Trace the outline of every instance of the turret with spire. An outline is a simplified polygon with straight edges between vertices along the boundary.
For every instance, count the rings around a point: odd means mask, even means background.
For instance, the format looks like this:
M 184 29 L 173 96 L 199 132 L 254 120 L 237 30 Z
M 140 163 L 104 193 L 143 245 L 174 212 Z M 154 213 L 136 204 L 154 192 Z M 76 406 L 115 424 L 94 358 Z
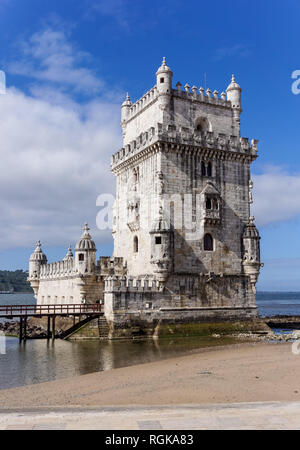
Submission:
M 260 236 L 258 231 L 255 225 L 253 216 L 251 216 L 248 223 L 245 227 L 243 235 L 243 265 L 244 273 L 249 276 L 253 291 L 256 292 L 256 285 L 260 270 L 261 265 L 260 258 Z
M 169 105 L 171 96 L 172 88 L 172 81 L 173 73 L 171 69 L 167 66 L 165 57 L 163 57 L 162 65 L 161 65 L 156 73 L 156 85 L 159 96 L 159 100 L 161 108 L 164 109 Z
M 233 73 L 231 82 L 229 85 L 226 90 L 227 96 L 227 100 L 231 102 L 231 104 L 233 111 L 233 118 L 234 124 L 233 128 L 235 129 L 237 135 L 240 136 L 240 116 L 242 112 L 241 101 L 241 93 L 242 89 L 236 81 Z
M 68 249 L 68 251 L 65 257 L 64 256 L 64 261 L 67 261 L 72 260 L 74 256 L 72 250 L 72 246 L 70 245 Z
M 132 103 L 130 99 L 129 93 L 127 92 L 125 101 L 122 103 L 121 110 L 121 124 L 123 128 L 124 126 L 126 121 L 127 121 L 129 114 L 130 107 L 132 106 Z
M 34 291 L 34 295 L 37 297 L 39 287 L 40 279 L 39 281 L 41 267 L 42 265 L 47 264 L 47 258 L 45 254 L 43 252 L 41 246 L 41 242 L 39 241 L 38 240 L 36 248 L 33 254 L 31 254 L 29 261 L 29 275 L 28 280 L 30 283 Z
M 82 274 L 88 274 L 92 273 L 95 265 L 96 257 L 96 246 L 89 233 L 89 227 L 87 223 L 85 223 L 83 233 L 80 239 L 76 244 L 75 249 L 75 267 L 76 271 Z
M 35 251 L 31 254 L 29 262 L 29 278 L 34 278 L 39 276 L 40 270 L 41 265 L 46 264 L 47 264 L 47 258 L 45 254 L 43 252 L 41 246 L 41 242 L 39 241 L 38 240 L 37 245 Z

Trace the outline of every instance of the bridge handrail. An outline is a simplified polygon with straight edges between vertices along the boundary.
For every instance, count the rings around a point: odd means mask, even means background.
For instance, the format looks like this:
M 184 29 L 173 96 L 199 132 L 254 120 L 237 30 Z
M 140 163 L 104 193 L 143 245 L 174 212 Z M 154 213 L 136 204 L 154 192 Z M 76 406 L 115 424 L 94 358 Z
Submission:
M 0 305 L 0 315 L 13 315 L 17 313 L 22 315 L 39 314 L 60 314 L 76 313 L 80 314 L 91 313 L 97 313 L 101 312 L 101 304 L 98 303 L 94 304 L 88 304 L 65 304 L 33 305 Z

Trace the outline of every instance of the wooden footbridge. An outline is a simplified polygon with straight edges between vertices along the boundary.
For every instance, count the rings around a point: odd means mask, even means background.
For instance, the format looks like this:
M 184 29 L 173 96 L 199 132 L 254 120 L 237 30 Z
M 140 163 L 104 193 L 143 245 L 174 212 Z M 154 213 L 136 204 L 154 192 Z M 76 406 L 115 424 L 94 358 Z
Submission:
M 19 341 L 26 340 L 27 328 L 27 322 L 28 318 L 33 317 L 40 318 L 47 317 L 47 338 L 55 340 L 55 323 L 56 317 L 74 317 L 74 324 L 77 316 L 81 323 L 82 316 L 91 318 L 101 316 L 104 314 L 101 308 L 101 304 L 97 303 L 98 304 L 66 304 L 44 305 L 0 305 L 0 318 L 13 319 L 19 318 L 20 322 L 19 335 Z

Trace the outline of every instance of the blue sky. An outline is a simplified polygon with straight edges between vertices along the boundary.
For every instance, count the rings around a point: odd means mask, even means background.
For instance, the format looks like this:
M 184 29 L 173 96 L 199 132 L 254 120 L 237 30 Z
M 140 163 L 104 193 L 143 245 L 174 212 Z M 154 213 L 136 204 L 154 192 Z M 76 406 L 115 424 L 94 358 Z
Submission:
M 298 236 L 300 223 L 300 133 L 299 120 L 300 96 L 292 93 L 292 71 L 300 69 L 299 38 L 300 3 L 296 0 L 276 1 L 263 0 L 191 1 L 78 0 L 0 0 L 0 68 L 6 72 L 8 94 L 0 96 L 1 167 L 0 196 L 1 219 L 0 224 L 0 269 L 27 268 L 28 258 L 37 239 L 41 238 L 49 260 L 56 260 L 64 255 L 69 244 L 74 242 L 80 234 L 83 223 L 88 220 L 101 255 L 110 254 L 112 247 L 110 233 L 97 230 L 95 220 L 97 212 L 96 197 L 100 192 L 114 192 L 114 179 L 109 173 L 109 155 L 122 146 L 119 123 L 120 105 L 127 90 L 134 101 L 155 84 L 155 73 L 164 55 L 174 74 L 174 85 L 178 81 L 199 87 L 204 84 L 204 73 L 210 89 L 225 90 L 233 72 L 243 90 L 242 136 L 259 139 L 259 159 L 253 164 L 254 200 L 253 210 L 262 238 L 262 259 L 265 263 L 257 288 L 268 290 L 300 290 L 300 241 Z

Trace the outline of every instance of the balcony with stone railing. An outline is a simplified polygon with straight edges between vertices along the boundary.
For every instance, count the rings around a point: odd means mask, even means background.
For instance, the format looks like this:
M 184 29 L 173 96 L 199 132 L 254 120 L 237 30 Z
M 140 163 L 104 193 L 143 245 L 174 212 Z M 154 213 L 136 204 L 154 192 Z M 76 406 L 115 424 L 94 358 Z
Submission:
M 210 209 L 204 209 L 202 218 L 203 218 L 205 226 L 206 225 L 218 225 L 220 222 L 220 210 L 213 209 L 209 210 Z

